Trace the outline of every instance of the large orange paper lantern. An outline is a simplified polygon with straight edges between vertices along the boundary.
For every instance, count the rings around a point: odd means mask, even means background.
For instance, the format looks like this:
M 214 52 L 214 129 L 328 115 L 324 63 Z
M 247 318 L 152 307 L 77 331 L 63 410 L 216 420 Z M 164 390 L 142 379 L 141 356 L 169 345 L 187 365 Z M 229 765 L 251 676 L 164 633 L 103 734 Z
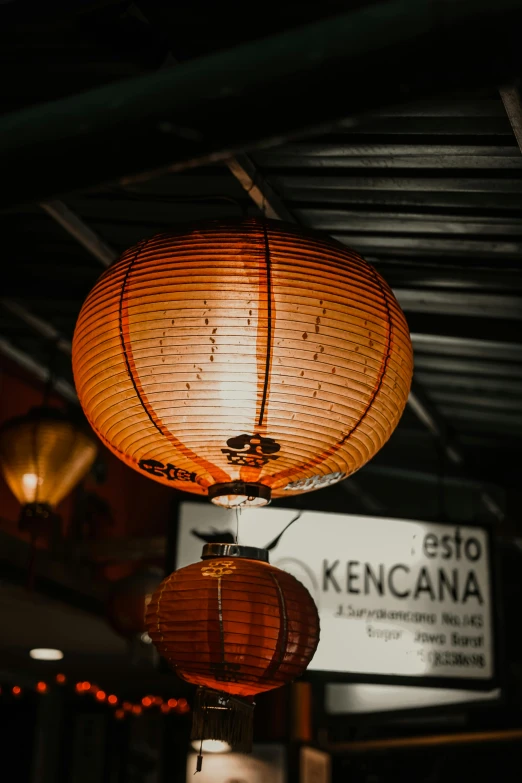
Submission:
M 100 279 L 82 307 L 73 341 L 73 367 L 78 394 L 90 423 L 106 445 L 130 466 L 162 483 L 211 498 L 220 505 L 265 504 L 273 497 L 284 497 L 326 486 L 353 474 L 383 446 L 398 423 L 406 402 L 412 375 L 412 350 L 406 320 L 388 284 L 361 256 L 329 238 L 275 221 L 251 220 L 210 222 L 146 240 L 126 252 Z
M 319 638 L 319 618 L 314 602 L 305 587 L 290 574 L 269 565 L 267 550 L 228 544 L 206 544 L 203 549 L 203 560 L 176 571 L 163 581 L 149 602 L 146 614 L 147 631 L 159 650 L 180 677 L 200 687 L 194 712 L 193 739 L 221 739 L 240 749 L 250 746 L 252 701 L 254 695 L 281 686 L 301 675 L 315 653 Z
M 58 409 L 47 407 L 33 408 L 27 415 L 15 418 L 5 423 L 0 430 L 0 466 L 6 482 L 22 506 L 21 526 L 36 532 L 38 523 L 50 519 L 54 509 L 86 474 L 94 462 L 97 452 L 97 445 L 89 430 L 85 431 Z

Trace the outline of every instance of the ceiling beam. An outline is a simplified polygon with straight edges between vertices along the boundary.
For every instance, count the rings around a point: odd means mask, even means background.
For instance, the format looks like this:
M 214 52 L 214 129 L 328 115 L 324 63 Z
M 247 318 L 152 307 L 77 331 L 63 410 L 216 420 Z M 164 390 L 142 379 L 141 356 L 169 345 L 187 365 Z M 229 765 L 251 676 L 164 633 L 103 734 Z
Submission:
M 41 208 L 61 226 L 98 261 L 106 268 L 118 257 L 118 253 L 113 249 L 77 215 L 65 204 L 60 201 L 53 201 L 40 204 Z M 72 352 L 72 344 L 50 323 L 36 315 L 18 302 L 5 297 L 0 299 L 0 304 L 11 313 L 28 325 L 31 329 L 56 344 L 57 348 L 63 353 L 70 356 Z M 28 356 L 22 360 L 27 363 Z M 11 345 L 11 352 L 16 349 Z M 34 367 L 32 374 L 36 374 Z M 67 389 L 66 394 L 71 393 Z
M 500 93 L 505 110 L 510 122 L 521 153 L 522 153 L 522 97 L 519 87 L 513 86 L 501 88 Z
M 215 161 L 224 161 L 235 153 L 282 142 L 307 132 L 330 128 L 343 117 L 360 117 L 378 108 L 418 96 L 427 97 L 447 88 L 495 85 L 512 79 L 522 65 L 518 34 L 522 13 L 522 0 L 461 0 L 457 3 L 436 3 L 437 13 L 433 13 L 433 0 L 393 0 L 367 3 L 309 24 L 128 80 L 121 80 L 46 104 L 40 104 L 0 117 L 0 167 L 2 171 L 1 203 L 5 206 L 34 201 L 48 201 L 58 194 L 116 180 L 128 182 Z
M 106 268 L 118 257 L 118 253 L 112 248 L 76 214 L 62 201 L 54 200 L 55 201 L 44 202 L 40 204 L 41 208 L 59 224 L 95 258 Z
M 226 161 L 226 165 L 254 203 L 266 217 L 287 222 L 296 222 L 292 214 L 246 154 L 239 154 Z
M 0 303 L 4 308 L 28 325 L 34 331 L 55 344 L 58 349 L 65 354 L 70 355 L 72 351 L 72 345 L 70 341 L 63 337 L 57 329 L 50 323 L 32 313 L 19 303 L 10 299 L 5 298 L 1 298 Z
M 15 346 L 5 338 L 0 336 L 0 353 L 16 363 L 43 383 L 47 383 L 50 379 L 50 373 L 48 369 L 30 356 Z M 69 382 L 62 378 L 57 378 L 53 377 L 53 389 L 66 400 L 75 404 L 80 404 L 73 386 Z

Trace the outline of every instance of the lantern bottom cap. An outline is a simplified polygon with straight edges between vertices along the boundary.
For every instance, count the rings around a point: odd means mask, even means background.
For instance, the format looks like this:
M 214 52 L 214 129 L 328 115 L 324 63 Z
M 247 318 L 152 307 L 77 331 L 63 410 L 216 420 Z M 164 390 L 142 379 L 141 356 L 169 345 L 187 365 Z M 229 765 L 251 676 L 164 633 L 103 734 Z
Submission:
M 271 499 L 271 488 L 261 483 L 253 482 L 234 481 L 232 482 L 213 484 L 208 490 L 209 499 L 215 504 L 226 508 L 263 506 L 269 504 Z

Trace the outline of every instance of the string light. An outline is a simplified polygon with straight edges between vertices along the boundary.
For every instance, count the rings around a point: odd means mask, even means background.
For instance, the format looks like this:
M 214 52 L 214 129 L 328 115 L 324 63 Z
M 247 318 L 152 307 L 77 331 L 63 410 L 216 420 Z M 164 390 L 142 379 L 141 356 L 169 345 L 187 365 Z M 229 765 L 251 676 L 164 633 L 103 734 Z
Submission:
M 185 698 L 178 699 L 174 698 L 165 699 L 158 695 L 149 694 L 141 698 L 137 704 L 130 701 L 121 701 L 115 693 L 108 694 L 95 684 L 88 681 L 79 681 L 74 684 L 74 691 L 79 695 L 89 694 L 100 704 L 104 703 L 114 709 L 114 716 L 117 720 L 121 720 L 129 714 L 138 717 L 143 714 L 144 709 L 156 708 L 166 715 L 173 711 L 180 715 L 190 712 L 190 708 Z M 52 686 L 43 681 L 38 681 L 34 686 L 35 691 L 41 695 L 49 693 Z M 61 673 L 55 676 L 56 685 L 62 686 L 66 684 L 68 678 Z M 17 698 L 23 695 L 22 688 L 16 685 L 9 689 L 11 694 Z M 0 687 L 0 697 L 2 694 L 2 687 Z

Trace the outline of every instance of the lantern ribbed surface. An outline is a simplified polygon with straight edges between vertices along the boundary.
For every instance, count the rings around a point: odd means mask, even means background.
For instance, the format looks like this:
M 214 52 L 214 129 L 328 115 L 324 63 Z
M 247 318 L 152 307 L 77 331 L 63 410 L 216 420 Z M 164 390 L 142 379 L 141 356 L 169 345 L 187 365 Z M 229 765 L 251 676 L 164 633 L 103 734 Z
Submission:
M 43 504 L 53 508 L 62 500 L 85 475 L 93 464 L 97 451 L 97 444 L 88 432 L 84 432 L 59 411 L 48 408 L 35 408 L 26 415 L 10 420 L 0 430 L 0 464 L 5 480 L 20 504 Z
M 412 349 L 406 320 L 388 284 L 362 257 L 329 238 L 275 221 L 248 219 L 241 221 L 215 221 L 145 240 L 127 252 L 103 274 L 84 304 L 77 323 L 73 345 L 73 367 L 78 395 L 89 421 L 103 442 L 127 464 L 164 484 L 203 495 L 218 483 L 224 492 L 213 501 L 230 506 L 252 496 L 250 503 L 265 503 L 248 488 L 260 484 L 274 497 L 284 497 L 335 483 L 359 469 L 384 445 L 400 419 L 408 396 L 412 373 Z M 234 482 L 245 482 L 244 496 L 235 495 Z
M 146 620 L 148 632 L 160 652 L 181 677 L 192 683 L 237 696 L 246 697 L 281 686 L 301 675 L 313 656 L 319 640 L 319 620 L 315 604 L 305 587 L 291 575 L 264 562 L 242 558 L 222 557 L 193 564 L 175 572 L 160 585 L 147 607 Z

